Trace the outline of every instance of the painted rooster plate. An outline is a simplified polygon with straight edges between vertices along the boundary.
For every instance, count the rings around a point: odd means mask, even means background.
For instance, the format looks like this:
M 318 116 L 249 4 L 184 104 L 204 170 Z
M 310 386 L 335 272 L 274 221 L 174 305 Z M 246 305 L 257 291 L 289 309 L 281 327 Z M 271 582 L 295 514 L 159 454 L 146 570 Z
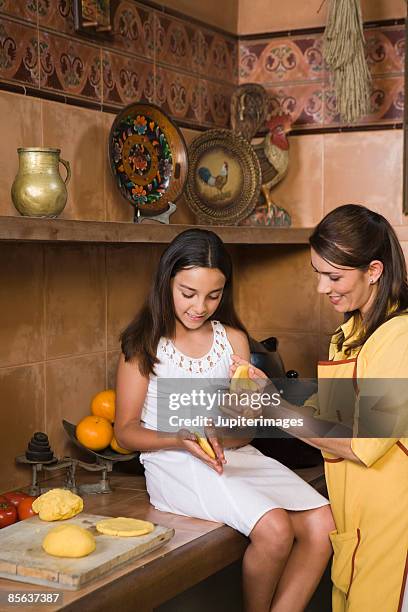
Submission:
M 206 132 L 194 140 L 189 147 L 189 167 L 186 192 L 188 204 L 200 222 L 219 225 L 234 225 L 238 223 L 252 212 L 258 200 L 261 186 L 261 171 L 257 156 L 253 148 L 245 138 L 229 130 L 223 129 L 214 129 Z
M 167 210 L 170 202 L 174 202 L 180 195 L 183 189 L 188 169 L 186 144 L 180 130 L 160 108 L 151 104 L 134 103 L 128 106 L 121 111 L 114 120 L 109 137 L 109 154 L 110 166 L 121 194 L 143 215 L 157 215 Z

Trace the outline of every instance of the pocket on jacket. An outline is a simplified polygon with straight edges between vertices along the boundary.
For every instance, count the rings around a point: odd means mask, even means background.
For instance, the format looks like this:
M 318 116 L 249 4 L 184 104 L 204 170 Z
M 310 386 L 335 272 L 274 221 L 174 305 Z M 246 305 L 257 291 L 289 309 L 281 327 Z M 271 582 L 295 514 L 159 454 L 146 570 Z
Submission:
M 349 532 L 339 533 L 336 531 L 330 532 L 330 538 L 333 548 L 334 554 L 332 564 L 331 578 L 334 585 L 340 590 L 348 596 L 349 591 L 355 574 L 355 561 L 357 552 L 361 539 L 360 528 Z

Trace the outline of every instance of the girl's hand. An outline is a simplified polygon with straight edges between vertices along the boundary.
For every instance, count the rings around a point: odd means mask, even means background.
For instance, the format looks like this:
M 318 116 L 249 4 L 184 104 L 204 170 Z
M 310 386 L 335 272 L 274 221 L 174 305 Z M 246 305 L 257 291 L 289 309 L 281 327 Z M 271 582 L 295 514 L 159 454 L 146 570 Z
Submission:
M 216 427 L 211 424 L 205 428 L 205 433 L 208 440 L 210 444 L 213 449 L 217 459 L 221 465 L 221 466 L 226 463 L 226 459 L 225 459 L 222 440 L 218 437 Z
M 195 434 L 186 429 L 182 429 L 178 431 L 177 436 L 180 448 L 186 450 L 205 463 L 211 468 L 221 475 L 223 471 L 223 463 L 225 463 L 224 454 L 218 440 L 211 437 L 209 439 L 216 455 L 215 459 L 211 458 L 207 453 L 203 451 L 198 442 Z

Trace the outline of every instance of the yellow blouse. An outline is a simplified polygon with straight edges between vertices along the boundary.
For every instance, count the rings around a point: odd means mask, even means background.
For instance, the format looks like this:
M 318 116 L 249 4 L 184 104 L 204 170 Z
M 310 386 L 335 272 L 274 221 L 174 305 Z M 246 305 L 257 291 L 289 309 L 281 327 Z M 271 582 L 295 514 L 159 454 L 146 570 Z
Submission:
M 408 562 L 408 438 L 355 438 L 351 440 L 352 450 L 362 463 L 349 460 L 324 452 L 326 480 L 333 514 L 337 530 L 330 534 L 334 552 L 332 568 L 333 594 L 332 606 L 333 612 L 401 612 L 405 583 L 404 577 Z M 330 348 L 330 361 L 319 364 L 319 380 L 327 378 L 328 386 L 333 385 L 334 393 L 326 389 L 324 396 L 329 402 L 319 401 L 316 418 L 329 418 L 343 410 L 341 399 L 334 411 L 331 407 L 333 397 L 337 401 L 339 393 L 335 393 L 337 381 L 348 378 L 352 383 L 354 376 L 360 393 L 369 379 L 390 379 L 390 389 L 401 388 L 408 385 L 396 385 L 392 380 L 408 378 L 408 315 L 403 314 L 388 321 L 377 329 L 360 350 L 355 348 L 349 356 L 332 344 Z M 342 326 L 346 339 L 350 334 L 354 321 L 350 320 Z M 350 393 L 351 410 L 359 410 L 359 394 L 355 395 L 356 405 Z M 403 397 L 402 408 L 408 413 L 407 405 Z M 348 401 L 342 402 L 347 409 Z
M 334 343 L 330 343 L 329 356 L 329 361 L 338 361 L 355 357 L 358 355 L 356 376 L 360 389 L 364 383 L 364 379 L 408 379 L 408 313 L 393 318 L 379 327 L 365 343 L 362 348 L 352 349 L 349 355 L 344 352 L 347 347 L 347 339 L 343 345 L 342 350 L 339 351 Z M 393 438 L 354 438 L 351 443 L 353 452 L 366 466 L 370 466 L 387 452 L 397 440 Z M 346 339 L 350 336 L 353 325 L 352 318 L 340 326 Z M 408 447 L 408 438 L 400 438 L 404 446 Z M 400 393 L 403 385 L 397 385 L 396 392 Z M 406 419 L 408 419 L 408 407 L 406 403 Z M 401 432 L 401 421 L 398 428 Z

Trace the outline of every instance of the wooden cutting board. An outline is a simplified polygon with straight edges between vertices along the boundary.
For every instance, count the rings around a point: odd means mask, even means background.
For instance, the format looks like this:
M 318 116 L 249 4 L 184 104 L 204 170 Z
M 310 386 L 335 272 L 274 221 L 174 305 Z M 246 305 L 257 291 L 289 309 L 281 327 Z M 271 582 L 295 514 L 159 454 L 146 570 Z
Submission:
M 90 581 L 101 577 L 126 562 L 134 560 L 162 546 L 174 536 L 174 530 L 159 525 L 150 533 L 143 536 L 129 537 L 118 537 L 101 534 L 96 530 L 95 525 L 98 521 L 110 517 L 81 513 L 75 517 L 64 521 L 47 522 L 40 520 L 38 516 L 27 519 L 0 530 L 0 577 L 46 586 L 71 590 L 78 589 Z M 43 550 L 41 544 L 47 532 L 56 525 L 61 523 L 78 525 L 89 530 L 96 537 L 96 549 L 88 556 L 76 559 L 53 557 Z

